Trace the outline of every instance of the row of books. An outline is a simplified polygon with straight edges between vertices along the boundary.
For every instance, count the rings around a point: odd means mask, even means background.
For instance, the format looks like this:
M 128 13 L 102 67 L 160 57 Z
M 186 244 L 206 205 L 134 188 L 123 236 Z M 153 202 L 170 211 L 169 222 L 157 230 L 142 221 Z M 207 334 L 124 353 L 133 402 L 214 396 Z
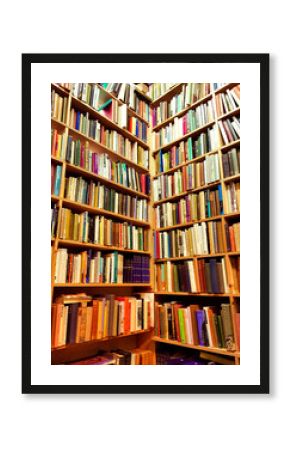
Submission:
M 53 348 L 69 344 L 77 343 L 117 336 L 151 328 L 154 326 L 154 311 L 153 294 L 141 294 L 136 297 L 133 296 L 129 297 L 110 295 L 98 298 L 93 298 L 88 295 L 64 295 L 57 298 L 52 306 L 52 346 Z
M 51 155 L 66 161 L 72 164 L 80 165 L 87 170 L 93 171 L 93 162 L 92 162 L 94 151 L 89 150 L 89 142 L 87 141 L 83 143 L 66 134 L 60 134 L 56 129 L 52 129 L 51 134 Z M 101 144 L 120 155 L 145 168 L 148 168 L 149 160 L 149 156 L 148 149 L 145 149 L 135 142 L 131 142 L 129 139 L 125 138 L 114 130 L 107 130 L 103 127 L 101 127 L 97 142 Z M 80 160 L 79 164 L 75 163 Z
M 220 180 L 219 159 L 218 154 L 212 154 L 210 155 L 206 155 L 204 160 L 185 165 L 180 170 L 176 171 L 172 174 L 162 174 L 153 180 L 153 194 L 154 202 L 165 198 L 184 193 L 189 190 L 195 189 Z
M 229 143 L 240 139 L 240 119 L 234 116 L 228 119 L 223 120 L 219 120 L 218 123 L 221 134 L 223 144 L 225 145 L 229 144 Z
M 176 83 L 153 83 L 149 85 L 149 95 L 151 98 L 153 100 L 158 99 L 157 98 L 166 93 L 169 89 L 173 87 Z
M 61 165 L 51 164 L 51 195 L 59 196 L 60 194 L 61 183 L 62 173 L 62 167 Z
M 117 97 L 117 98 L 125 103 L 139 115 L 149 123 L 150 115 L 149 104 L 145 100 L 141 98 L 139 93 L 134 84 L 122 83 L 101 83 L 102 87 Z
M 181 92 L 175 95 L 168 101 L 161 101 L 159 105 L 152 109 L 151 116 L 151 122 L 153 127 L 158 125 L 167 119 L 178 113 L 184 109 L 198 100 L 206 96 L 210 93 L 210 83 L 190 83 L 182 85 Z
M 193 304 L 188 307 L 174 301 L 161 304 L 155 302 L 155 335 L 168 340 L 168 339 L 191 345 L 225 349 L 231 351 L 239 350 L 240 313 L 235 311 L 229 303 L 223 303 L 219 306 L 201 306 Z M 236 329 L 236 340 L 234 329 Z
M 141 120 L 131 115 L 128 119 L 127 123 L 128 123 L 127 127 L 128 131 L 132 133 L 132 134 L 145 142 L 147 142 L 147 124 Z
M 232 252 L 239 252 L 240 250 L 240 222 L 238 222 L 231 224 L 225 223 L 225 229 L 226 243 L 227 251 Z
M 95 83 L 73 83 L 71 86 L 71 92 L 73 96 L 88 104 L 93 108 L 97 110 L 101 110 L 109 104 L 111 104 L 112 100 L 109 95 L 105 92 Z
M 179 262 L 173 262 L 169 261 L 162 263 L 155 264 L 156 285 L 157 291 L 176 292 L 209 293 L 213 293 L 220 294 L 229 292 L 228 282 L 226 270 L 225 259 L 223 258 L 211 258 L 207 259 L 189 260 Z
M 114 246 L 126 249 L 139 250 L 145 251 L 148 249 L 147 236 L 147 230 L 143 228 L 123 222 L 114 221 L 103 216 L 90 214 L 87 211 L 80 214 L 74 212 L 67 208 L 62 208 L 59 218 L 59 233 L 58 237 L 61 239 L 107 246 Z
M 233 213 L 240 212 L 240 183 L 238 182 L 231 182 L 227 184 L 226 185 L 227 205 L 227 213 Z
M 168 149 L 158 151 L 155 155 L 155 166 L 156 174 L 172 169 L 179 165 L 217 149 L 220 143 L 216 125 L 199 134 L 197 138 L 190 137 L 186 140 Z
M 106 153 L 97 153 L 90 150 L 88 142 L 86 144 L 82 144 L 80 140 L 74 140 L 70 135 L 68 138 L 68 144 L 66 157 L 66 161 L 74 165 L 84 168 L 84 169 L 132 189 L 146 194 L 150 194 L 150 178 L 148 174 L 140 173 L 134 168 L 127 165 L 126 163 L 112 160 Z
M 217 117 L 219 117 L 229 112 L 234 110 L 240 106 L 240 85 L 237 85 L 231 89 L 227 89 L 226 92 L 220 93 L 216 95 L 216 105 Z
M 224 249 L 222 233 L 222 225 L 221 221 L 211 221 L 209 222 L 203 222 L 199 224 L 196 224 L 183 230 L 177 229 L 162 232 L 154 231 L 154 258 L 169 258 L 211 254 L 224 252 Z M 236 226 L 236 234 L 238 230 Z
M 175 117 L 173 121 L 165 127 L 156 132 L 152 132 L 152 151 L 156 150 L 160 147 L 169 144 L 173 141 L 177 139 L 181 138 L 185 135 L 211 122 L 214 120 L 214 109 L 212 99 L 206 103 L 200 105 L 194 109 L 188 111 L 184 116 L 180 117 Z
M 148 204 L 146 199 L 139 199 L 130 195 L 124 194 L 108 187 L 100 183 L 89 182 L 81 177 L 75 178 L 77 177 L 71 177 L 65 178 L 65 199 L 88 205 L 92 207 L 106 210 L 117 214 L 121 214 L 142 221 L 148 221 Z
M 131 255 L 124 255 L 115 251 L 111 253 L 103 253 L 99 251 L 88 250 L 81 252 L 70 252 L 65 248 L 59 248 L 56 254 L 56 262 L 54 279 L 55 283 L 138 283 L 149 283 L 150 279 L 149 260 L 149 256 Z
M 231 176 L 238 175 L 240 172 L 240 150 L 235 148 L 231 148 L 228 152 L 222 154 L 222 158 L 223 172 L 224 178 L 230 177 Z
M 72 83 L 55 83 L 61 87 L 65 88 L 65 89 L 69 90 L 71 89 Z
M 171 226 L 179 224 L 184 224 L 195 220 L 199 220 L 217 216 L 223 214 L 223 201 L 221 184 L 216 187 L 217 188 L 208 189 L 195 193 L 190 194 L 176 202 L 165 202 L 155 207 L 155 219 L 156 227 L 158 228 Z
M 88 358 L 66 364 L 73 365 L 154 365 L 155 361 L 154 352 L 144 349 L 137 348 L 135 349 L 130 349 L 126 350 L 120 349 L 113 349 L 112 351 L 104 353 L 105 352 L 100 352 L 98 355 Z
M 68 105 L 68 97 L 63 97 L 57 93 L 54 89 L 52 89 L 51 94 L 51 117 L 61 122 L 62 122 L 66 123 L 67 119 Z
M 147 127 L 146 123 L 128 114 L 128 109 L 126 104 L 120 104 L 114 99 L 110 97 L 96 84 L 91 84 L 83 83 L 76 85 L 79 91 L 75 92 L 75 87 L 72 92 L 75 97 L 79 98 L 103 115 L 121 127 L 126 128 L 133 134 L 146 142 L 147 140 Z M 80 120 L 81 124 L 81 130 L 83 125 L 85 126 L 83 114 L 77 112 L 76 121 Z

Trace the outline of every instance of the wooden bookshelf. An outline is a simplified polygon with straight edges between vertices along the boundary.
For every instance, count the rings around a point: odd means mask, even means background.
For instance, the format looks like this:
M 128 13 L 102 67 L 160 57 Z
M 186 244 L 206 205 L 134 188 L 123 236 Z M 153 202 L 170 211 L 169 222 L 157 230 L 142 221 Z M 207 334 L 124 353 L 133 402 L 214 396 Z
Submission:
M 114 162 L 122 162 L 139 173 L 151 175 L 151 191 L 149 195 L 81 167 L 75 165 L 55 156 L 51 156 L 51 163 L 62 167 L 59 195 L 51 195 L 51 207 L 57 206 L 59 219 L 63 207 L 79 214 L 87 212 L 93 216 L 99 215 L 120 223 L 127 223 L 144 229 L 142 236 L 146 241 L 146 250 L 138 250 L 116 246 L 104 245 L 59 238 L 60 220 L 58 220 L 55 236 L 51 238 L 51 294 L 52 302 L 60 295 L 72 294 L 85 292 L 94 297 L 113 294 L 119 296 L 133 296 L 138 293 L 154 293 L 156 302 L 163 303 L 176 299 L 185 306 L 195 304 L 204 306 L 226 304 L 230 305 L 231 314 L 239 312 L 240 294 L 237 285 L 236 265 L 241 252 L 226 250 L 226 228 L 240 221 L 240 211 L 229 212 L 227 189 L 232 189 L 233 183 L 240 183 L 240 173 L 224 177 L 222 155 L 230 153 L 232 149 L 240 149 L 240 138 L 224 144 L 218 122 L 240 116 L 240 107 L 218 116 L 214 107 L 213 120 L 198 128 L 176 139 L 153 150 L 153 132 L 158 132 L 178 118 L 182 117 L 189 111 L 211 101 L 216 106 L 216 95 L 225 94 L 240 83 L 228 83 L 193 102 L 153 127 L 152 122 L 145 119 L 127 104 L 127 117 L 134 117 L 147 125 L 147 142 L 141 139 L 85 102 L 74 96 L 71 91 L 52 82 L 51 88 L 68 102 L 66 120 L 60 121 L 51 117 L 51 127 L 63 136 L 69 136 L 85 145 L 94 153 L 105 154 Z M 53 278 L 56 267 L 56 254 L 59 249 L 67 249 L 71 252 L 79 252 L 87 250 L 99 251 L 105 254 L 116 252 L 126 255 L 143 255 L 149 257 L 150 271 L 150 283 L 56 283 Z M 181 347 L 198 352 L 204 352 L 209 355 L 219 355 L 234 364 L 240 364 L 240 351 L 230 351 L 225 348 L 201 346 L 183 343 L 173 339 L 164 339 L 154 335 L 154 328 L 119 335 L 91 340 L 85 342 L 65 345 L 52 349 L 52 364 L 63 364 L 94 355 L 98 350 L 148 348 L 155 353 L 159 344 Z M 228 280 L 228 287 L 225 293 L 169 291 L 157 289 L 155 282 L 155 267 L 163 263 L 183 264 L 187 261 L 191 261 L 195 264 L 203 264 L 202 260 L 208 261 L 213 258 L 219 258 L 224 260 Z M 223 247 L 221 252 L 175 257 L 154 258 L 154 232 L 165 232 L 173 230 L 184 230 L 196 224 L 210 223 L 217 220 L 221 223 Z M 146 201 L 148 208 L 148 220 L 142 220 L 74 201 L 65 198 L 65 179 L 69 176 L 81 177 L 88 181 L 98 182 L 118 192 Z M 220 185 L 223 199 L 223 214 L 157 228 L 155 218 L 155 207 L 167 202 L 178 202 L 189 194 L 215 188 Z M 152 182 L 162 175 L 167 176 L 189 165 L 201 162 L 211 155 L 217 155 L 220 178 L 210 183 L 153 201 Z M 149 160 L 148 167 L 141 165 L 138 152 L 138 161 L 127 156 L 123 150 L 119 152 L 97 141 L 71 126 L 70 117 L 71 108 L 88 115 L 93 119 L 98 121 L 109 130 L 114 130 L 125 139 L 149 152 Z M 159 152 L 164 153 L 190 138 L 195 139 L 214 126 L 220 143 L 208 152 L 185 161 L 162 172 L 156 172 L 155 159 Z M 149 104 L 151 111 L 163 102 L 168 102 L 181 92 L 186 83 L 176 83 L 166 92 L 154 100 L 137 88 L 138 95 Z M 95 83 L 101 91 L 123 108 L 125 103 L 98 83 Z M 234 323 L 234 340 L 238 339 L 236 326 Z
M 214 106 L 214 120 L 204 126 L 178 138 L 168 144 L 162 146 L 152 152 L 154 159 L 160 153 L 168 152 L 174 146 L 178 146 L 181 142 L 185 142 L 189 137 L 196 139 L 200 133 L 204 132 L 207 128 L 215 126 L 216 131 L 219 135 L 219 143 L 217 147 L 202 155 L 183 162 L 165 171 L 155 173 L 154 180 L 161 176 L 172 174 L 186 166 L 204 160 L 208 156 L 216 154 L 218 158 L 219 172 L 220 176 L 218 180 L 198 188 L 176 193 L 170 197 L 161 194 L 161 198 L 153 203 L 153 208 L 168 202 L 176 203 L 190 193 L 213 188 L 220 185 L 223 199 L 223 214 L 169 226 L 157 227 L 155 222 L 155 232 L 168 232 L 172 230 L 184 230 L 196 224 L 209 223 L 217 220 L 221 223 L 223 248 L 226 249 L 225 224 L 239 221 L 240 215 L 239 211 L 228 213 L 226 186 L 233 182 L 240 182 L 240 173 L 226 177 L 223 172 L 222 155 L 232 149 L 240 147 L 240 139 L 234 139 L 225 145 L 222 141 L 218 122 L 240 115 L 240 107 L 236 108 L 218 117 Z M 183 304 L 185 308 L 191 304 L 204 305 L 219 305 L 223 303 L 229 305 L 232 314 L 239 311 L 239 293 L 236 289 L 231 259 L 239 258 L 240 252 L 227 250 L 222 252 L 178 257 L 154 258 L 155 265 L 169 262 L 174 263 L 193 261 L 194 266 L 199 259 L 208 260 L 215 258 L 223 258 L 228 280 L 228 289 L 225 293 L 189 292 L 158 290 L 156 283 L 154 291 L 158 303 L 164 304 L 176 299 Z M 194 349 L 200 351 L 230 357 L 233 364 L 240 364 L 240 351 L 229 351 L 224 348 L 197 346 L 182 343 L 172 339 L 164 339 L 158 336 L 154 336 L 153 340 L 156 344 L 161 343 L 174 346 Z M 216 95 L 225 93 L 239 83 L 229 83 L 213 91 L 208 95 L 178 112 L 173 116 L 156 125 L 152 130 L 158 132 L 164 127 L 173 122 L 176 117 L 181 118 L 190 110 L 210 100 L 216 105 Z M 233 321 L 234 340 L 237 341 L 237 333 L 236 326 Z M 169 93 L 164 97 L 169 100 L 173 96 Z M 167 182 L 166 177 L 163 182 Z
M 173 345 L 181 347 L 190 348 L 195 350 L 211 352 L 217 354 L 234 357 L 239 357 L 241 353 L 234 351 L 230 351 L 225 349 L 212 347 L 202 346 L 190 344 L 183 343 L 178 341 L 168 339 L 164 339 L 159 337 L 154 336 L 153 339 L 156 342 L 158 342 L 166 344 Z

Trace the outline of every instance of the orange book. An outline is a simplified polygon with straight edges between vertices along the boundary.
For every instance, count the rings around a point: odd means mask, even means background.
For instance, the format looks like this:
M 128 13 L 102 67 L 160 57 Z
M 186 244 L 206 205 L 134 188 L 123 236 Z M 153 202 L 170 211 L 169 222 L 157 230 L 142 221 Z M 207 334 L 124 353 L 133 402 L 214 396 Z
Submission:
M 58 345 L 60 331 L 61 321 L 61 317 L 62 319 L 64 305 L 62 304 L 57 304 L 56 307 L 56 315 L 55 332 L 53 342 L 53 347 L 57 347 Z
M 199 310 L 199 306 L 197 305 L 190 305 L 191 319 L 192 327 L 193 345 L 199 345 L 198 332 L 198 328 L 196 315 L 196 311 Z
M 229 233 L 230 241 L 231 251 L 235 252 L 236 251 L 235 240 L 234 230 L 233 226 L 230 226 L 229 229 Z
M 93 340 L 97 339 L 97 335 L 98 317 L 98 300 L 93 300 L 93 305 L 92 322 L 92 334 L 91 339 Z
M 128 297 L 124 297 L 124 333 L 130 333 L 130 319 L 131 305 Z

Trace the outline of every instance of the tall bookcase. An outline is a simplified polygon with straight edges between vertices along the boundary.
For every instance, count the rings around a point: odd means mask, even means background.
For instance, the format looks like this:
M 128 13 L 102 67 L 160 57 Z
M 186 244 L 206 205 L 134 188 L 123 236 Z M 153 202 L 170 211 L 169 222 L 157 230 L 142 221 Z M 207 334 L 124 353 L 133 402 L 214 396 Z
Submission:
M 153 280 L 152 240 L 150 195 L 104 177 L 77 165 L 66 162 L 66 158 L 51 157 L 52 166 L 61 166 L 61 175 L 58 195 L 51 194 L 52 209 L 56 204 L 58 215 L 57 227 L 51 241 L 52 258 L 51 269 L 51 284 L 52 304 L 63 295 L 82 293 L 95 297 L 111 295 L 131 297 L 138 293 L 151 292 Z M 116 251 L 123 255 L 140 255 L 150 257 L 150 277 L 148 282 L 95 283 L 81 282 L 56 282 L 55 277 L 58 249 L 66 249 L 74 252 L 87 250 L 100 251 L 106 254 Z M 139 174 L 150 174 L 150 168 L 141 164 L 134 158 L 129 158 L 98 141 L 72 126 L 70 112 L 72 108 L 97 121 L 108 130 L 116 132 L 130 143 L 137 145 L 148 151 L 150 145 L 141 139 L 82 100 L 73 95 L 72 90 L 53 83 L 51 87 L 52 91 L 66 101 L 66 111 L 63 117 L 52 117 L 51 122 L 52 133 L 56 131 L 64 139 L 66 148 L 69 137 L 88 147 L 92 153 L 100 155 L 106 154 L 112 161 L 124 163 L 128 167 L 133 169 Z M 69 239 L 60 239 L 60 218 L 64 207 L 76 213 L 88 212 L 93 215 L 98 215 L 120 223 L 143 228 L 144 233 L 144 250 L 134 250 L 118 246 L 101 245 Z M 68 176 L 81 177 L 85 180 L 101 184 L 117 192 L 138 200 L 143 199 L 148 205 L 148 219 L 144 220 L 130 216 L 69 199 L 65 197 L 65 181 Z M 131 349 L 147 347 L 153 335 L 152 326 L 148 328 L 116 336 L 110 336 L 78 343 L 74 343 L 58 346 L 52 349 L 52 364 L 63 364 L 94 355 L 100 350 L 109 350 L 113 348 Z M 135 117 L 148 127 L 149 123 L 121 101 L 98 85 L 99 92 L 104 92 L 105 96 L 113 101 L 115 109 L 122 105 L 126 107 L 128 117 Z M 145 94 L 139 91 L 138 95 L 148 101 Z
M 239 188 L 240 176 L 237 172 L 233 175 L 225 174 L 227 154 L 233 149 L 239 152 L 240 140 L 229 138 L 224 127 L 219 124 L 225 120 L 240 116 L 240 107 L 229 107 L 230 111 L 224 112 L 221 95 L 236 87 L 239 83 L 230 83 L 217 86 L 211 84 L 208 92 L 186 104 L 175 113 L 158 122 L 153 123 L 153 113 L 155 108 L 161 105 L 166 109 L 169 102 L 186 88 L 186 83 L 180 83 L 170 86 L 164 93 L 153 100 L 143 92 L 137 89 L 137 95 L 150 106 L 150 120 L 147 120 L 99 84 L 97 89 L 114 102 L 115 108 L 125 107 L 128 118 L 133 117 L 144 123 L 147 129 L 147 141 L 145 142 L 129 131 L 127 126 L 122 126 L 74 95 L 71 90 L 56 84 L 52 84 L 52 90 L 66 100 L 66 112 L 62 120 L 51 118 L 52 130 L 56 130 L 68 140 L 68 136 L 88 146 L 91 151 L 98 154 L 106 154 L 114 162 L 121 161 L 141 174 L 149 174 L 151 179 L 151 193 L 147 194 L 101 176 L 54 156 L 51 157 L 52 166 L 61 166 L 61 174 L 59 194 L 51 196 L 52 207 L 56 206 L 59 218 L 63 209 L 68 208 L 76 213 L 87 212 L 94 215 L 98 214 L 120 222 L 126 222 L 143 228 L 147 243 L 146 250 L 136 250 L 121 248 L 117 246 L 105 246 L 68 239 L 60 239 L 60 219 L 51 242 L 52 253 L 51 280 L 52 303 L 62 294 L 83 292 L 94 297 L 109 294 L 132 296 L 138 293 L 154 293 L 155 301 L 155 314 L 159 305 L 178 302 L 183 309 L 192 304 L 200 307 L 220 308 L 221 304 L 229 305 L 231 317 L 239 313 L 240 304 L 239 279 L 239 249 L 232 250 L 229 229 L 233 232 L 232 225 L 239 226 Z M 107 253 L 114 251 L 124 254 L 136 254 L 150 256 L 150 283 L 56 283 L 54 277 L 56 266 L 56 255 L 60 248 L 76 251 L 90 249 Z M 209 345 L 197 345 L 180 339 L 160 336 L 155 317 L 155 327 L 117 336 L 60 346 L 52 349 L 52 364 L 61 364 L 90 356 L 100 350 L 144 348 L 149 349 L 156 355 L 160 348 L 186 348 L 203 354 L 221 364 L 240 364 L 239 343 L 239 329 L 238 322 L 232 320 L 234 345 L 232 350 L 227 348 Z M 192 261 L 197 274 L 200 260 L 206 262 L 214 259 L 218 262 L 224 261 L 228 288 L 222 293 L 201 291 L 199 287 L 196 292 L 160 289 L 157 280 L 157 267 L 168 262 L 174 265 L 187 261 Z M 121 214 L 71 200 L 65 199 L 65 180 L 68 176 L 81 177 L 89 181 L 99 182 L 120 193 L 146 200 L 148 207 L 148 219 L 144 221 Z M 212 222 L 219 223 L 220 237 L 223 251 L 216 252 L 209 249 L 207 253 L 182 256 L 154 258 L 154 241 L 157 233 L 175 230 L 186 230 L 195 225 L 205 223 L 207 228 Z M 156 224 L 156 208 L 164 203 L 177 203 L 192 193 L 211 192 L 218 188 L 223 201 L 223 211 L 216 215 L 161 227 Z M 148 168 L 138 163 L 72 127 L 70 115 L 71 107 L 97 121 L 109 130 L 114 130 L 121 136 L 148 151 Z M 215 154 L 219 175 L 218 179 L 194 188 L 188 188 L 176 194 L 156 200 L 153 195 L 153 183 L 161 176 L 173 175 L 180 171 L 182 177 L 189 166 L 204 162 L 206 158 Z M 157 168 L 157 155 L 169 153 L 173 147 L 183 145 L 190 137 L 194 141 L 210 129 L 216 134 L 216 145 L 207 152 L 185 160 L 161 172 Z M 155 133 L 161 131 L 185 115 L 212 101 L 213 114 L 209 121 L 188 132 L 157 147 L 155 141 Z M 151 84 L 151 90 L 156 87 Z

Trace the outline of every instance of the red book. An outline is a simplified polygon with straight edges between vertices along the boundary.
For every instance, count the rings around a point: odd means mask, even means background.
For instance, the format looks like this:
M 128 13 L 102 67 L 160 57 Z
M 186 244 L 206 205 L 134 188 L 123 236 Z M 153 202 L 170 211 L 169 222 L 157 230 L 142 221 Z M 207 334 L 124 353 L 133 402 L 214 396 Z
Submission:
M 124 297 L 124 318 L 124 333 L 130 333 L 130 328 L 131 304 L 128 297 Z
M 93 307 L 92 324 L 92 340 L 93 340 L 97 339 L 97 335 L 98 317 L 98 302 L 97 300 L 93 300 Z
M 181 342 L 180 332 L 180 328 L 178 314 L 178 309 L 182 306 L 179 304 L 174 304 L 173 307 L 173 312 L 174 318 L 173 316 L 175 326 L 176 334 L 177 341 Z

